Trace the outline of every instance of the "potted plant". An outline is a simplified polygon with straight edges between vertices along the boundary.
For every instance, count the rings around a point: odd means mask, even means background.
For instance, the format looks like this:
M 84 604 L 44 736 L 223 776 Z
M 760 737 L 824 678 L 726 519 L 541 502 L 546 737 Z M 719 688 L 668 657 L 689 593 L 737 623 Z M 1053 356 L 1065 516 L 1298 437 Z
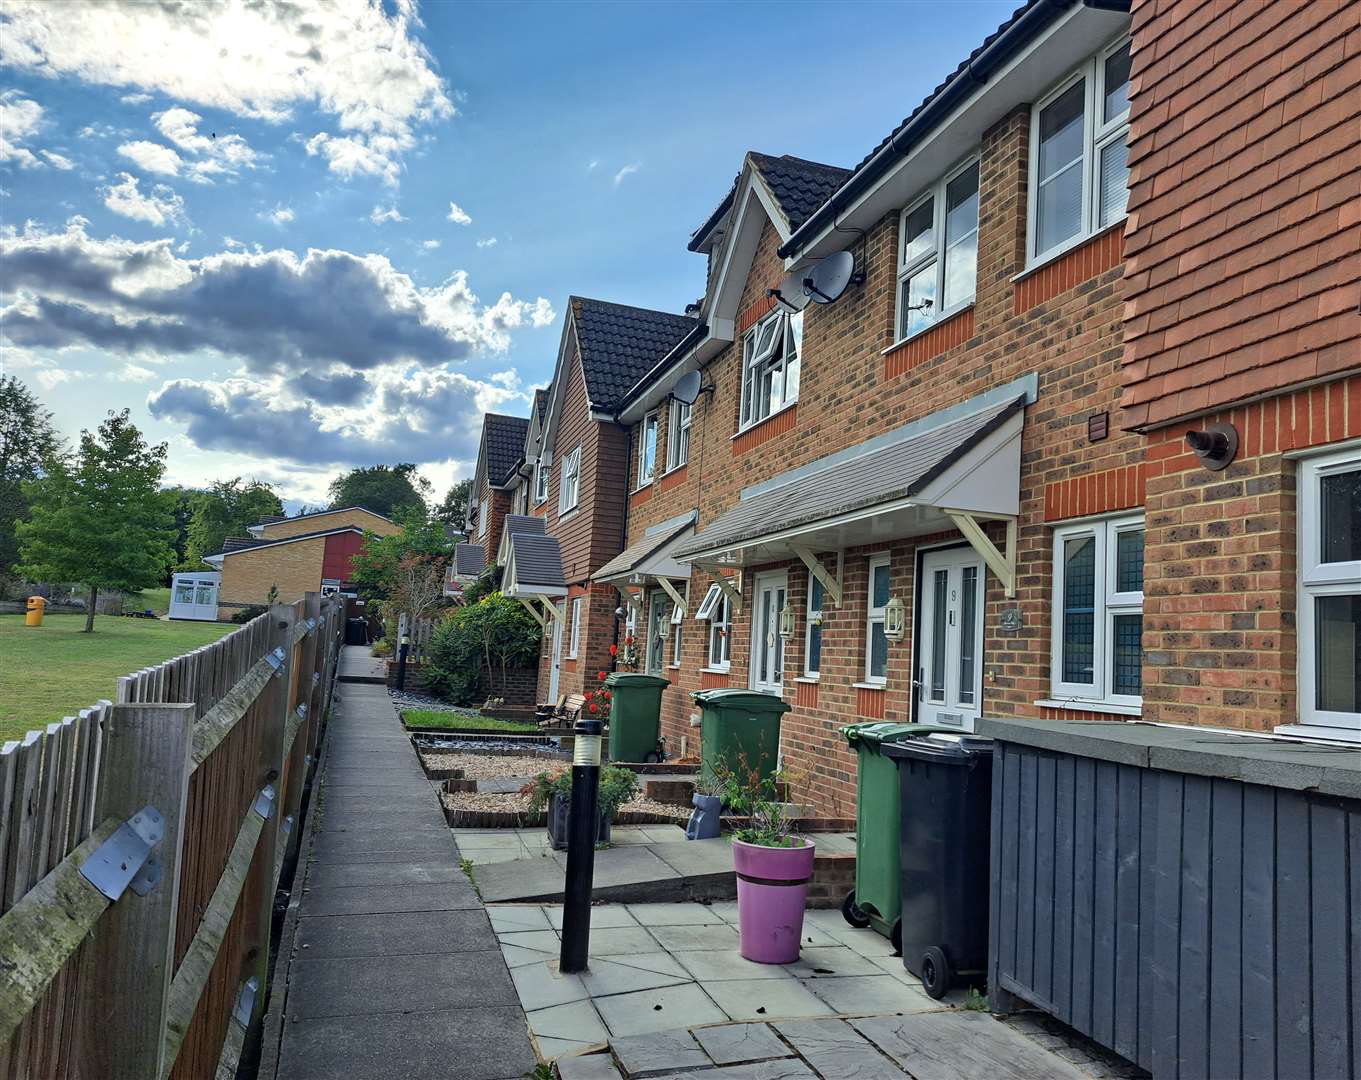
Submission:
M 686 828 L 686 840 L 717 838 L 721 831 L 720 816 L 725 783 L 717 777 L 708 777 L 701 774 L 696 777 L 695 788 L 692 798 L 693 811 Z
M 813 876 L 815 847 L 810 839 L 794 834 L 791 806 L 779 798 L 788 785 L 781 773 L 765 777 L 742 761 L 737 772 L 724 775 L 726 801 L 735 813 L 747 815 L 747 824 L 736 830 L 733 846 L 739 917 L 740 955 L 757 963 L 790 964 L 799 958 L 808 886 Z
M 572 782 L 570 767 L 564 767 L 552 772 L 542 772 L 523 790 L 531 796 L 530 808 L 533 813 L 547 808 L 547 828 L 551 846 L 556 850 L 565 850 L 567 846 L 568 828 Z M 639 789 L 637 777 L 632 771 L 615 766 L 606 765 L 602 767 L 597 805 L 599 816 L 597 843 L 608 843 L 610 839 L 610 826 L 619 808 L 634 799 Z

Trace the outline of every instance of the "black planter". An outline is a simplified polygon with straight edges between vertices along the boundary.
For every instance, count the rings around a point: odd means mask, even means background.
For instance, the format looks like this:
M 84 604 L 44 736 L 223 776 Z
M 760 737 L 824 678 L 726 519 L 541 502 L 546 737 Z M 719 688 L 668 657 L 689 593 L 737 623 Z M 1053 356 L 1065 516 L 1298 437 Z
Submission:
M 568 845 L 569 799 L 555 794 L 550 797 L 547 809 L 547 829 L 551 847 L 555 850 L 565 850 Z M 597 844 L 608 843 L 611 835 L 611 816 L 601 813 L 597 835 Z

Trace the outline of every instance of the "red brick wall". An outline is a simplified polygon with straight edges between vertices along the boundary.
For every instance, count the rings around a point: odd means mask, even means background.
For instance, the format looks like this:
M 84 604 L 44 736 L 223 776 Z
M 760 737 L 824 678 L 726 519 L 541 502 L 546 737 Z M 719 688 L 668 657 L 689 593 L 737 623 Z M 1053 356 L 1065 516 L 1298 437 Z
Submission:
M 1017 282 L 1024 265 L 1028 110 L 1022 107 L 985 136 L 982 152 L 979 264 L 976 305 L 967 313 L 885 356 L 893 342 L 898 214 L 887 215 L 866 237 L 867 282 L 830 306 L 807 308 L 799 403 L 773 435 L 754 447 L 735 437 L 740 401 L 739 346 L 731 346 L 711 362 L 704 379 L 718 389 L 697 402 L 691 432 L 691 455 L 684 479 L 629 509 L 629 535 L 634 538 L 648 525 L 699 507 L 701 528 L 735 503 L 743 488 L 1025 375 L 1038 373 L 1040 399 L 1027 409 L 1022 454 L 1019 572 L 1022 583 L 1014 600 L 1007 600 L 990 573 L 986 608 L 983 699 L 984 714 L 1039 717 L 1047 711 L 1034 703 L 1049 696 L 1049 625 L 1052 536 L 1045 511 L 1053 492 L 1100 474 L 1125 476 L 1142 462 L 1143 438 L 1120 431 L 1116 415 L 1121 349 L 1121 266 L 1109 260 L 1110 232 Z M 782 750 L 796 770 L 806 774 L 811 796 L 826 815 L 845 816 L 854 811 L 855 763 L 836 729 L 863 716 L 909 719 L 912 641 L 890 646 L 888 683 L 883 691 L 863 691 L 853 685 L 863 678 L 868 548 L 845 553 L 843 606 L 824 609 L 822 675 L 816 687 L 794 682 L 803 673 L 807 572 L 800 562 L 788 566 L 790 603 L 797 615 L 797 631 L 786 647 L 786 699 L 795 707 L 785 718 Z M 746 610 L 735 621 L 731 673 L 726 677 L 702 672 L 708 627 L 689 618 L 684 622 L 683 665 L 664 697 L 664 731 L 675 748 L 690 729 L 688 692 L 710 684 L 747 686 L 751 620 Z M 764 291 L 784 274 L 775 252 L 777 233 L 767 225 L 738 308 L 740 325 L 762 310 Z M 918 547 L 962 539 L 953 532 L 891 545 L 892 591 L 912 610 Z M 1111 413 L 1110 436 L 1088 443 L 1087 416 L 1099 412 Z M 1020 607 L 1024 626 L 1012 635 L 998 629 L 1001 609 Z M 690 588 L 692 614 L 711 579 L 697 570 Z M 663 411 L 658 455 L 664 461 L 667 414 Z M 1044 289 L 1026 284 L 1044 274 Z M 755 571 L 746 573 L 748 601 Z
M 1280 0 L 1227 7 L 1194 0 L 1137 0 L 1132 11 L 1134 28 L 1130 215 L 1125 288 L 1128 299 L 1123 400 L 1127 424 L 1144 429 L 1357 370 L 1361 355 L 1361 100 L 1361 7 L 1335 0 Z

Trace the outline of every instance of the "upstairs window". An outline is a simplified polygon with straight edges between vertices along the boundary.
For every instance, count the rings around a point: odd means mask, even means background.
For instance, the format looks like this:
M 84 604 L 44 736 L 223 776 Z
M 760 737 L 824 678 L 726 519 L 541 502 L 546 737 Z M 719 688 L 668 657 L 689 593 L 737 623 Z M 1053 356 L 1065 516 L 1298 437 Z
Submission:
M 659 417 L 657 411 L 646 415 L 643 421 L 640 436 L 637 485 L 640 487 L 651 482 L 654 476 L 655 470 Z
M 692 412 L 691 406 L 677 399 L 672 399 L 668 426 L 667 447 L 667 470 L 672 470 L 688 463 Z
M 579 489 L 581 449 L 579 445 L 564 458 L 561 471 L 560 484 L 559 513 L 563 513 L 576 507 L 579 499 Z
M 1046 258 L 1123 219 L 1127 202 L 1127 136 L 1129 128 L 1130 43 L 1126 39 L 1103 50 L 1041 100 L 1032 112 L 1030 143 L 1030 261 Z
M 1080 523 L 1055 529 L 1053 628 L 1053 697 L 1130 706 L 1141 705 L 1144 525 L 1141 517 Z
M 740 428 L 746 428 L 797 401 L 800 381 L 800 360 L 803 330 L 803 314 L 774 311 L 746 333 L 743 340 L 743 375 Z
M 541 457 L 535 468 L 535 489 L 534 500 L 536 505 L 544 503 L 548 499 L 551 468 L 551 458 L 546 452 Z
M 897 334 L 899 341 L 913 335 L 972 303 L 975 297 L 978 244 L 979 162 L 976 158 L 944 177 L 903 212 L 900 224 Z
M 479 537 L 485 536 L 487 528 L 487 523 L 489 515 L 489 505 L 488 500 L 484 498 L 480 503 L 478 515 L 478 533 Z

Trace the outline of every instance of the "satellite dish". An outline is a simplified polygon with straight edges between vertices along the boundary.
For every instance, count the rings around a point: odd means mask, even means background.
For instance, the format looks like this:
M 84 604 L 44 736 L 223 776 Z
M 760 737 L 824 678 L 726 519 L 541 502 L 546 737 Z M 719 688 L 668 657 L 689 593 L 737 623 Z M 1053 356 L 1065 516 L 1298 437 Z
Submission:
M 854 273 L 854 257 L 850 251 L 841 251 L 828 256 L 816 263 L 803 278 L 802 284 L 803 290 L 813 302 L 826 305 L 832 303 L 842 295 L 851 281 Z
M 795 312 L 804 310 L 809 301 L 809 295 L 803 287 L 803 280 L 807 271 L 790 271 L 782 280 L 776 289 L 770 290 L 769 294 L 775 297 L 779 303 L 787 309 Z
M 687 373 L 678 380 L 672 391 L 672 396 L 679 401 L 686 405 L 693 405 L 701 391 L 701 373 L 696 370 Z

